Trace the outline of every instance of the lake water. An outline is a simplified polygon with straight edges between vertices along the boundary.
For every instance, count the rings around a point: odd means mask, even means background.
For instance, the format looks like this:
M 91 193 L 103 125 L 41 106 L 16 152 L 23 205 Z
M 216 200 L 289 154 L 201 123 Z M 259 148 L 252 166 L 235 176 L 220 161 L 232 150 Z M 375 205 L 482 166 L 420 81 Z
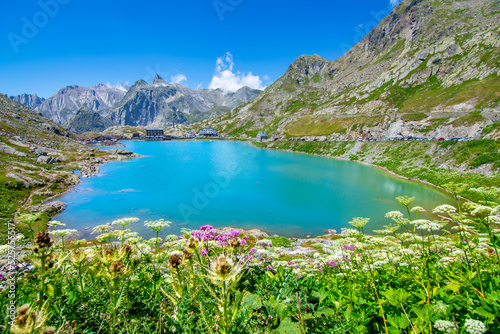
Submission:
M 125 141 L 126 149 L 145 156 L 120 162 L 111 162 L 101 166 L 101 172 L 98 176 L 82 180 L 75 190 L 58 198 L 68 204 L 66 210 L 55 218 L 67 224 L 67 228 L 83 229 L 106 223 L 122 217 L 139 217 L 141 221 L 128 226 L 148 238 L 153 236 L 152 232 L 143 226 L 143 221 L 163 218 L 173 222 L 172 227 L 162 231 L 161 235 L 179 234 L 182 227 L 196 229 L 205 224 L 210 224 L 215 227 L 232 226 L 246 229 L 257 228 L 276 234 L 291 237 L 315 236 L 324 234 L 325 229 L 335 229 L 340 232 L 341 227 L 349 227 L 348 222 L 354 217 L 367 217 L 372 218 L 365 230 L 377 229 L 392 221 L 384 216 L 387 211 L 404 209 L 394 198 L 401 195 L 416 196 L 415 204 L 430 210 L 439 204 L 453 203 L 449 196 L 433 187 L 401 179 L 379 169 L 353 162 L 280 151 L 253 148 L 250 144 L 226 141 L 167 141 L 163 142 Z M 88 229 L 82 237 L 88 237 Z

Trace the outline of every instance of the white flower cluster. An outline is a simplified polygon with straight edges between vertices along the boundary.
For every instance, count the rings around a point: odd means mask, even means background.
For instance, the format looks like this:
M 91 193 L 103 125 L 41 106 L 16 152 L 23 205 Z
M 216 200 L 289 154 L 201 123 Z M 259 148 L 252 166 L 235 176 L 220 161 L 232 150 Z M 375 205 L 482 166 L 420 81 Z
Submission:
M 361 234 L 358 230 L 350 228 L 341 228 L 341 235 L 346 235 L 350 237 L 353 237 Z
M 429 232 L 433 231 L 437 231 L 441 230 L 443 226 L 441 224 L 424 219 L 419 219 L 421 220 L 415 220 L 411 221 L 411 224 L 417 225 L 416 226 L 417 229 L 426 230 Z
M 148 227 L 157 232 L 158 232 L 164 228 L 166 227 L 170 227 L 171 223 L 170 221 L 164 221 L 164 219 L 159 219 L 161 220 L 152 221 L 148 221 L 144 222 L 144 226 Z
M 404 217 L 403 213 L 402 213 L 399 211 L 391 211 L 385 214 L 385 216 L 386 218 L 399 219 L 397 218 L 402 219 Z
M 370 218 L 356 217 L 351 221 L 349 222 L 348 223 L 357 229 L 361 229 L 362 228 L 369 222 Z
M 55 221 L 50 221 L 46 224 L 49 225 L 51 227 L 59 226 L 63 226 L 67 225 L 59 221 L 57 221 L 53 220 Z
M 135 222 L 139 221 L 139 218 L 134 217 L 131 217 L 127 218 L 123 218 L 113 221 L 112 224 L 113 225 L 125 226 Z
M 465 322 L 464 327 L 465 331 L 470 334 L 481 334 L 486 333 L 487 329 L 484 323 L 480 321 L 472 319 L 467 319 Z
M 452 333 L 456 333 L 456 326 L 453 322 L 444 320 L 437 320 L 434 325 L 434 328 L 439 331 L 442 332 L 451 334 Z
M 91 234 L 102 233 L 107 233 L 111 231 L 112 229 L 110 225 L 99 225 L 95 227 L 92 230 Z
M 434 207 L 433 213 L 452 213 L 456 212 L 456 208 L 452 206 L 447 204 L 444 204 L 439 206 L 435 208 Z
M 75 229 L 64 229 L 62 230 L 58 230 L 50 231 L 49 233 L 54 235 L 55 236 L 65 237 L 65 236 L 79 232 Z
M 416 206 L 414 207 L 409 211 L 414 212 L 425 212 L 427 211 L 423 208 L 419 206 Z

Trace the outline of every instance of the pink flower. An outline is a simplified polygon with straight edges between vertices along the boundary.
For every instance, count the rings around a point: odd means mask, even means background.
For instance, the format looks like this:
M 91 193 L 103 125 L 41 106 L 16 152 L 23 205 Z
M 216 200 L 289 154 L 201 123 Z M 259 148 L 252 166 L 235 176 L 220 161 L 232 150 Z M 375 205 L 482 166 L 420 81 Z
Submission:
M 205 247 L 200 254 L 201 257 L 203 257 L 207 255 L 208 253 Z

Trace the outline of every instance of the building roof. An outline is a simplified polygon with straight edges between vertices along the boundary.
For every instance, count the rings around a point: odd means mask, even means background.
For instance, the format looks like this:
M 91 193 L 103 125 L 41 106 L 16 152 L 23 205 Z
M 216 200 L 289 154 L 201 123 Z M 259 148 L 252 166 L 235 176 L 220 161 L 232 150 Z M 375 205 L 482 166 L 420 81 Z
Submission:
M 266 132 L 263 131 L 259 131 L 257 135 L 258 136 L 267 136 Z
M 214 129 L 210 127 L 208 127 L 203 129 L 198 133 L 201 134 L 212 134 L 217 133 L 217 130 Z
M 155 131 L 162 130 L 164 129 L 162 128 L 146 128 L 147 131 L 152 131 L 157 130 Z

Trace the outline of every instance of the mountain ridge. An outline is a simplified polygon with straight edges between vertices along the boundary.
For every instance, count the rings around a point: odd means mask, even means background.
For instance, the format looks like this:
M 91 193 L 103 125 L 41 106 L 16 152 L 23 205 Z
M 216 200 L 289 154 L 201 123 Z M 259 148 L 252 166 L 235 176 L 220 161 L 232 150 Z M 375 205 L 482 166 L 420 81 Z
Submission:
M 48 99 L 39 101 L 36 96 L 22 95 L 10 98 L 31 105 L 34 109 L 55 122 L 65 126 L 77 133 L 92 131 L 112 126 L 166 126 L 173 123 L 178 124 L 199 121 L 222 114 L 241 104 L 249 101 L 262 92 L 248 87 L 243 87 L 235 92 L 224 92 L 219 89 L 200 89 L 192 90 L 181 85 L 168 83 L 157 73 L 150 84 L 142 79 L 138 80 L 130 87 L 116 87 L 100 84 L 89 87 L 75 85 L 63 87 Z M 90 122 L 87 127 L 86 121 Z
M 316 55 L 304 55 L 299 57 L 290 65 L 285 73 L 252 102 L 236 108 L 229 113 L 203 123 L 230 135 L 252 135 L 259 129 L 285 137 L 305 136 L 346 139 L 351 138 L 384 138 L 396 134 L 431 137 L 439 134 L 466 137 L 473 137 L 496 118 L 489 112 L 498 113 L 500 83 L 498 73 L 500 69 L 498 49 L 500 45 L 500 5 L 498 1 L 486 0 L 447 1 L 433 0 L 404 0 L 399 5 L 346 54 L 331 62 Z

